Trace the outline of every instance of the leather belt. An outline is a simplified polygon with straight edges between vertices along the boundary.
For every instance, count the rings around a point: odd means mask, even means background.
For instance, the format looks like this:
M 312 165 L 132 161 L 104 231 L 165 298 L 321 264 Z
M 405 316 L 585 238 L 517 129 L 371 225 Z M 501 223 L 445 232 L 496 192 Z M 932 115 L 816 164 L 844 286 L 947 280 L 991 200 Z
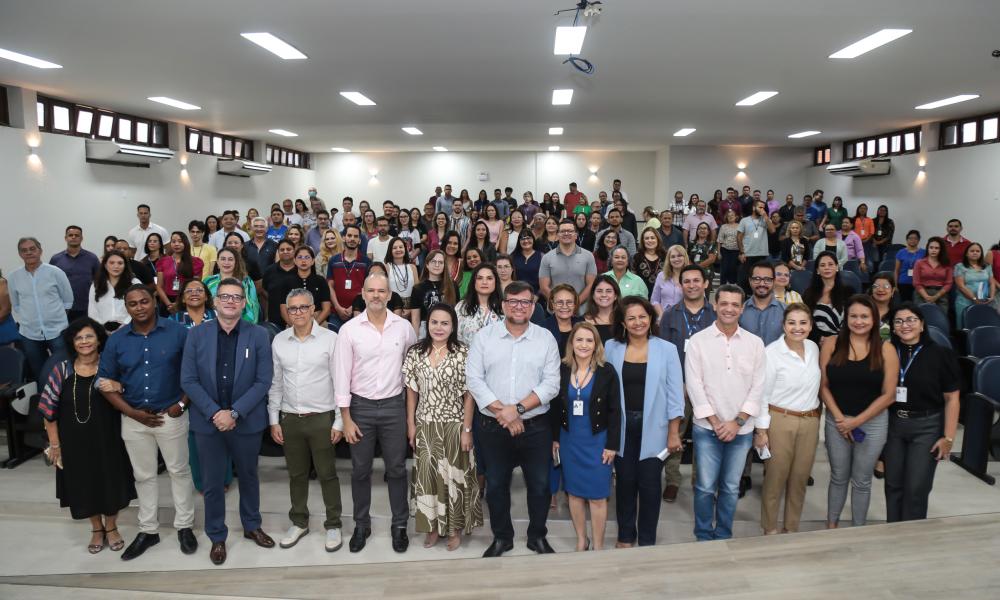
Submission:
M 928 417 L 938 415 L 942 412 L 940 409 L 918 410 L 894 409 L 893 414 L 898 417 L 904 419 Z
M 819 407 L 812 410 L 803 412 L 790 410 L 775 406 L 776 405 L 769 405 L 769 411 L 790 416 L 803 418 L 808 417 L 819 417 L 823 410 Z

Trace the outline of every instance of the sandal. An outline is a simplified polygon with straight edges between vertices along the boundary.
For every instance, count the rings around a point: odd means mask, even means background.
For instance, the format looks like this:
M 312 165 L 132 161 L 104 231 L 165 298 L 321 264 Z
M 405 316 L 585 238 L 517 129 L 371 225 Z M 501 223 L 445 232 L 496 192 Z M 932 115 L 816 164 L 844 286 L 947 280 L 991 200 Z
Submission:
M 461 532 L 454 532 L 448 536 L 447 545 L 447 551 L 455 551 L 460 547 L 462 538 Z
M 101 544 L 88 544 L 87 549 L 90 554 L 96 554 L 102 551 L 106 542 L 105 531 L 103 528 L 98 530 L 92 530 L 92 533 L 102 533 L 101 540 Z
M 441 537 L 435 532 L 431 532 L 426 534 L 425 539 L 423 545 L 424 548 L 430 548 L 436 545 Z
M 105 530 L 105 534 L 110 550 L 117 552 L 123 549 L 125 545 L 124 539 L 122 539 L 120 535 L 118 541 L 112 542 L 107 534 L 114 532 L 118 532 L 117 526 L 116 528 L 109 529 Z

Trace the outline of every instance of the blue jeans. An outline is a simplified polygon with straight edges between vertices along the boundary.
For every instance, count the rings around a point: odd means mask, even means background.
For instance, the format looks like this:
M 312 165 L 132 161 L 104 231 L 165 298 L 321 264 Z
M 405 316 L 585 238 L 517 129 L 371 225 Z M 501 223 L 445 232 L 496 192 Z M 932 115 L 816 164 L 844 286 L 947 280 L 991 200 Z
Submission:
M 698 541 L 731 538 L 733 519 L 738 498 L 739 484 L 747 454 L 752 442 L 752 433 L 737 435 L 732 442 L 720 442 L 713 430 L 692 426 L 695 451 L 698 458 L 694 503 L 695 523 L 694 532 Z
M 41 373 L 42 368 L 50 355 L 62 354 L 65 355 L 65 345 L 61 335 L 53 339 L 47 340 L 33 340 L 22 337 L 21 342 L 21 346 L 24 352 L 25 358 L 34 380 L 44 383 L 49 373 Z

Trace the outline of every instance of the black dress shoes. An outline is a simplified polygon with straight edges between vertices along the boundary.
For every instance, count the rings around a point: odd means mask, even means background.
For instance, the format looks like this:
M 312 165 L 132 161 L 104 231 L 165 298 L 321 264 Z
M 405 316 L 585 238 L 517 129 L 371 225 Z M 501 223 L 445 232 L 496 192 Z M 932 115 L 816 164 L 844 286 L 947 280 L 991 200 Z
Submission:
M 259 547 L 266 548 L 273 548 L 275 544 L 273 539 L 260 529 L 257 530 L 244 532 L 244 537 L 253 540 Z
M 210 552 L 210 559 L 213 564 L 218 565 L 222 565 L 228 557 L 224 540 L 223 542 L 213 542 Z
M 545 537 L 534 540 L 529 540 L 527 543 L 527 548 L 539 554 L 546 554 L 555 553 L 554 549 L 549 544 Z
M 406 530 L 404 527 L 392 528 L 392 547 L 395 552 L 400 553 L 407 552 L 409 542 Z
M 483 558 L 498 557 L 500 556 L 505 552 L 509 551 L 513 549 L 513 545 L 512 541 L 505 541 L 495 538 L 491 544 L 483 554 Z
M 363 527 L 356 527 L 349 542 L 349 551 L 352 553 L 356 553 L 361 551 L 365 547 L 367 538 L 371 536 L 371 529 Z
M 149 534 L 140 532 L 124 552 L 121 556 L 122 560 L 129 561 L 141 555 L 149 548 L 159 543 L 160 539 L 159 534 Z
M 192 554 L 196 552 L 198 545 L 196 538 L 191 528 L 182 528 L 177 531 L 178 538 L 181 550 L 185 554 Z

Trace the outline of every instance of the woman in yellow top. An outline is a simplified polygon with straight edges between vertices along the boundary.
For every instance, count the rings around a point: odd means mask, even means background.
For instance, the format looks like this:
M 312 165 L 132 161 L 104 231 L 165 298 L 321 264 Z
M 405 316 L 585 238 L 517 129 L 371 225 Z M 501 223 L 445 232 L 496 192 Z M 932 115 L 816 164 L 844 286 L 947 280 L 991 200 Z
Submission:
M 205 243 L 205 238 L 207 227 L 205 222 L 198 220 L 189 221 L 188 230 L 191 242 L 190 247 L 191 256 L 199 258 L 203 264 L 202 277 L 206 279 L 214 272 L 217 259 L 217 250 L 214 245 Z

